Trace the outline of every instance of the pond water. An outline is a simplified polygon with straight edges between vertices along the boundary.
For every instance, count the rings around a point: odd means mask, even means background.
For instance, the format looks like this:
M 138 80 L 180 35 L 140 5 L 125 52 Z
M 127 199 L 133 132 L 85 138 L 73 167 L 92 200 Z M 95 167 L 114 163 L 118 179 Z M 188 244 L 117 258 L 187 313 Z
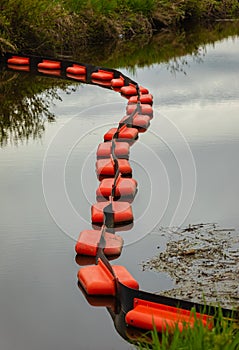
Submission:
M 107 308 L 91 306 L 77 286 L 77 272 L 79 267 L 75 261 L 74 245 L 80 231 L 91 227 L 90 220 L 90 204 L 94 203 L 97 184 L 94 167 L 96 148 L 111 125 L 116 125 L 125 113 L 126 100 L 117 93 L 94 86 L 74 85 L 56 91 L 63 101 L 55 100 L 48 109 L 56 116 L 55 122 L 44 124 L 32 139 L 30 135 L 28 140 L 18 132 L 16 137 L 4 140 L 0 153 L 1 164 L 0 177 L 0 229 L 1 235 L 0 258 L 0 349 L 79 349 L 86 350 L 129 349 L 133 347 L 117 333 Z M 142 290 L 157 291 L 173 288 L 174 283 L 169 276 L 151 271 L 142 271 L 141 262 L 150 258 L 165 247 L 166 237 L 160 235 L 159 227 L 177 226 L 200 223 L 217 223 L 222 227 L 239 229 L 238 209 L 239 205 L 239 167 L 238 162 L 239 140 L 239 68 L 239 37 L 230 37 L 210 45 L 205 45 L 197 51 L 197 55 L 187 55 L 169 62 L 140 67 L 118 69 L 149 89 L 154 97 L 154 116 L 149 130 L 132 146 L 130 158 L 134 175 L 139 184 L 139 190 L 133 205 L 135 220 L 132 230 L 120 232 L 126 242 L 120 258 L 112 262 L 126 267 L 139 282 Z M 49 99 L 46 93 L 40 93 L 37 98 Z M 9 90 L 4 93 L 15 95 L 17 91 Z M 16 88 L 21 89 L 22 76 Z M 4 104 L 4 96 L 0 98 Z

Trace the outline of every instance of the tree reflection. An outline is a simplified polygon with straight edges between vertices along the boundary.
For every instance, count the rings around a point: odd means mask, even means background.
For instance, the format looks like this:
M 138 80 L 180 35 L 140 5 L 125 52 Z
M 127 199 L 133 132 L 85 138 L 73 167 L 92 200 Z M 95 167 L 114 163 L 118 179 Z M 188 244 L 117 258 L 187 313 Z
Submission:
M 27 74 L 3 70 L 4 71 L 0 71 L 0 146 L 3 147 L 10 143 L 17 144 L 26 140 L 40 138 L 45 130 L 45 123 L 55 121 L 55 115 L 49 111 L 50 105 L 56 100 L 60 100 L 60 96 L 57 92 L 58 88 L 66 89 L 69 83 L 59 80 L 55 80 L 43 77 L 38 77 Z

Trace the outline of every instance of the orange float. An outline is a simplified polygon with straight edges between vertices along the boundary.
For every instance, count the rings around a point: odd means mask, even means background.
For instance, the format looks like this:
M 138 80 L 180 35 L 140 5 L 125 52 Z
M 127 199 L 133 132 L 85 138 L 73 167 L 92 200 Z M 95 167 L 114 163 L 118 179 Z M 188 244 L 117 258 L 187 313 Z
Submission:
M 127 96 L 136 95 L 137 95 L 137 90 L 134 84 L 130 84 L 127 86 L 123 86 L 120 91 L 121 91 L 122 94 Z M 143 94 L 147 94 L 149 93 L 148 89 L 145 88 L 141 86 L 139 88 L 140 93 Z
M 66 68 L 66 72 L 70 74 L 77 75 L 85 75 L 86 73 L 86 67 L 81 65 L 75 64 L 74 64 L 71 66 Z
M 121 78 L 115 78 L 111 80 L 111 86 L 115 88 L 119 88 L 124 86 L 125 82 L 123 77 L 119 77 Z
M 147 104 L 140 104 L 140 114 L 152 116 L 153 114 L 153 109 L 151 105 Z M 126 112 L 127 114 L 131 114 L 138 109 L 138 104 L 128 104 L 126 108 Z
M 76 75 L 67 73 L 66 75 L 67 77 L 78 81 L 85 82 L 86 82 L 86 76 L 84 75 Z
M 98 202 L 91 206 L 91 213 L 92 223 L 95 224 L 103 224 L 104 220 L 104 210 L 106 210 L 108 215 L 112 216 L 112 220 L 115 226 L 123 224 L 132 222 L 133 220 L 133 214 L 131 205 L 127 202 L 111 201 L 108 201 L 104 202 Z
M 138 130 L 135 128 L 130 128 L 124 125 L 119 130 L 116 128 L 111 128 L 104 136 L 104 141 L 111 141 L 118 130 L 118 136 L 116 137 L 117 141 L 122 141 L 132 143 L 138 138 Z
M 29 65 L 30 63 L 30 58 L 26 57 L 18 56 L 13 56 L 7 60 L 8 65 L 9 64 L 16 65 Z
M 92 256 L 96 256 L 100 242 L 102 232 L 98 230 L 83 230 L 80 234 L 77 242 L 75 246 L 75 250 L 77 254 Z M 120 255 L 121 253 L 122 248 L 123 244 L 123 238 L 118 235 L 113 234 L 108 232 L 104 232 L 105 243 L 104 254 L 107 256 L 116 255 Z
M 150 94 L 141 94 L 139 99 L 138 100 L 138 96 L 131 96 L 128 101 L 128 103 L 132 103 L 136 104 L 138 101 L 142 104 L 148 104 L 152 105 L 153 103 L 153 96 Z
M 127 142 L 115 142 L 115 146 L 114 151 L 116 157 L 119 158 L 128 159 L 129 157 L 130 146 L 129 145 Z M 97 158 L 108 158 L 111 156 L 112 152 L 112 141 L 107 142 L 101 143 L 100 143 L 97 150 Z
M 96 160 L 96 172 L 98 177 L 102 179 L 105 177 L 114 177 L 115 175 L 115 164 L 113 159 L 111 158 L 105 158 L 101 159 Z M 118 162 L 119 170 L 122 176 L 127 177 L 131 177 L 132 175 L 132 169 L 127 159 L 118 159 Z
M 80 269 L 78 273 L 78 279 L 87 294 L 92 295 L 109 295 L 116 296 L 117 291 L 116 284 L 116 278 L 122 283 L 127 286 L 131 288 L 138 289 L 139 287 L 138 283 L 131 275 L 126 269 L 125 267 L 116 265 L 112 266 L 113 271 L 115 276 L 114 277 L 107 267 L 100 258 L 97 265 L 93 266 L 87 266 Z
M 18 65 L 8 64 L 8 68 L 14 70 L 21 71 L 30 72 L 30 67 L 26 65 Z
M 50 60 L 46 59 L 43 59 L 43 61 L 39 63 L 38 64 L 38 68 L 52 70 L 61 69 L 61 62 L 59 61 Z
M 134 308 L 127 313 L 125 319 L 128 325 L 147 330 L 153 330 L 155 326 L 157 331 L 161 333 L 167 330 L 172 334 L 177 326 L 180 332 L 186 327 L 193 327 L 197 319 L 201 321 L 204 326 L 210 329 L 213 327 L 212 321 L 212 317 L 198 313 L 192 313 L 191 311 L 157 303 L 135 298 L 134 301 Z
M 137 113 L 132 117 L 133 118 L 129 120 L 129 116 L 125 116 L 120 120 L 119 125 L 121 126 L 125 125 L 128 127 L 130 127 L 137 128 L 138 132 L 145 132 L 148 128 L 150 125 L 150 123 L 151 117 L 147 115 L 142 115 Z
M 61 74 L 60 70 L 50 69 L 38 69 L 38 72 L 45 74 L 54 76 L 58 76 L 58 78 Z
M 113 198 L 125 200 L 127 197 L 127 199 L 131 199 L 135 197 L 137 190 L 137 182 L 135 179 L 129 178 L 123 178 L 119 176 L 115 184 L 115 197 Z M 114 178 L 106 178 L 101 181 L 101 182 L 99 186 L 96 191 L 96 197 L 98 201 L 102 199 L 103 198 L 109 199 L 109 196 L 110 198 L 112 194 L 112 190 L 115 181 Z
M 114 73 L 112 72 L 107 71 L 100 69 L 96 72 L 94 72 L 91 74 L 91 78 L 94 79 L 101 81 L 101 80 L 105 81 L 109 81 L 109 80 L 111 81 L 114 77 Z M 111 83 L 110 84 L 111 86 Z

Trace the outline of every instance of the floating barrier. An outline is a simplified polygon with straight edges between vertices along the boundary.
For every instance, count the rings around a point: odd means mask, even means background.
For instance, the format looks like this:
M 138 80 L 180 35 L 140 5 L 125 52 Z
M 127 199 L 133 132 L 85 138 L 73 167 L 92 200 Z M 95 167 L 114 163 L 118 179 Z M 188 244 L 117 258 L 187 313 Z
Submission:
M 123 77 L 121 76 L 120 78 L 116 78 L 111 80 L 111 86 L 115 88 L 120 88 L 124 86 L 125 85 L 125 81 Z
M 150 94 L 140 94 L 140 95 L 139 99 L 138 96 L 131 96 L 128 101 L 129 104 L 137 104 L 135 103 L 140 102 L 142 104 L 148 104 L 152 105 L 153 103 L 153 96 Z
M 126 314 L 125 318 L 127 324 L 139 328 L 147 330 L 152 330 L 155 326 L 157 331 L 161 333 L 167 331 L 172 334 L 177 326 L 180 332 L 186 327 L 193 327 L 196 321 L 200 320 L 205 327 L 212 329 L 213 325 L 212 318 L 211 316 L 203 315 L 199 313 L 170 306 L 166 305 L 135 298 L 134 301 L 134 308 Z
M 98 159 L 96 162 L 96 170 L 97 176 L 101 179 L 105 178 L 106 177 L 114 177 L 114 176 L 116 172 L 114 160 L 111 158 L 107 158 L 105 159 Z M 128 160 L 119 158 L 118 160 L 119 170 L 122 176 L 125 177 L 131 177 L 132 175 L 132 169 Z
M 130 147 L 128 143 L 126 142 L 115 142 L 115 147 L 114 151 L 117 158 L 128 159 L 129 157 Z M 99 144 L 96 155 L 97 155 L 97 159 L 102 158 L 110 158 L 112 154 L 112 141 L 108 141 L 110 142 L 106 142 Z
M 123 125 L 119 130 L 116 128 L 112 128 L 107 132 L 104 135 L 104 141 L 108 141 L 112 140 L 114 136 L 118 133 L 117 136 L 117 141 L 129 142 L 130 144 L 137 140 L 138 136 L 138 131 L 136 128 L 128 127 L 125 125 Z
M 133 214 L 131 205 L 127 202 L 113 201 L 108 201 L 104 202 L 98 202 L 92 205 L 91 209 L 91 213 L 92 223 L 104 224 L 104 218 L 105 220 L 104 213 L 108 214 L 109 220 L 113 221 L 113 226 L 120 225 L 132 222 L 133 220 Z
M 57 61 L 50 60 L 44 59 L 43 60 L 43 61 L 39 63 L 38 64 L 38 68 L 44 69 L 51 70 L 61 69 L 61 62 Z
M 151 105 L 147 104 L 140 104 L 140 114 L 145 115 L 151 116 L 151 118 L 153 114 L 153 110 Z M 131 114 L 136 110 L 137 106 L 137 104 L 128 104 L 126 108 L 126 112 L 127 114 Z
M 130 96 L 136 96 L 138 95 L 138 91 L 137 90 L 136 85 L 132 84 L 127 85 L 129 86 L 123 86 L 120 91 L 121 91 L 122 96 L 123 95 Z M 147 94 L 149 93 L 148 89 L 145 88 L 141 86 L 139 86 L 139 92 L 142 94 Z
M 96 193 L 97 201 L 98 201 L 103 198 L 109 199 L 112 193 L 112 189 L 114 185 L 114 181 L 115 183 L 115 194 L 115 198 L 119 200 L 120 199 L 124 200 L 127 199 L 128 201 L 134 198 L 136 194 L 137 190 L 137 182 L 135 179 L 129 178 L 122 178 L 122 176 L 119 176 L 117 180 L 115 181 L 114 178 L 103 179 L 100 183 L 99 187 L 97 188 Z
M 76 262 L 82 267 L 78 273 L 79 285 L 83 290 L 87 300 L 91 300 L 91 296 L 102 296 L 105 301 L 89 301 L 94 306 L 108 306 L 117 329 L 117 319 L 119 319 L 129 331 L 131 327 L 148 330 L 152 330 L 155 324 L 157 331 L 162 332 L 166 329 L 173 332 L 176 326 L 181 330 L 185 327 L 193 327 L 196 319 L 200 319 L 205 327 L 212 329 L 214 320 L 219 309 L 203 305 L 146 292 L 139 289 L 139 284 L 123 266 L 111 266 L 110 260 L 120 255 L 123 245 L 123 239 L 114 232 L 129 230 L 133 225 L 133 213 L 131 203 L 137 192 L 137 181 L 131 178 L 132 174 L 132 169 L 128 160 L 130 145 L 137 140 L 139 132 L 146 131 L 153 116 L 153 98 L 147 89 L 141 86 L 117 70 L 96 67 L 92 65 L 71 61 L 8 53 L 0 59 L 6 64 L 7 69 L 14 70 L 33 71 L 37 74 L 84 82 L 88 84 L 97 84 L 103 87 L 117 91 L 128 99 L 126 110 L 127 115 L 120 120 L 119 126 L 106 132 L 104 136 L 104 143 L 99 144 L 97 151 L 96 174 L 101 182 L 96 190 L 96 203 L 91 206 L 91 215 L 93 230 L 83 230 L 80 234 L 75 246 L 76 255 Z M 232 318 L 232 310 L 220 309 L 223 316 L 235 321 L 239 316 L 236 312 Z M 117 297 L 112 300 L 106 303 L 106 296 Z M 196 309 L 193 315 L 191 309 Z M 135 335 L 134 330 L 130 335 Z
M 100 244 L 101 234 L 102 236 L 102 231 L 94 230 L 85 230 L 80 233 L 80 234 L 79 238 L 75 246 L 75 250 L 77 254 L 79 254 L 91 256 L 96 256 Z M 111 233 L 105 232 L 104 235 L 105 242 L 105 246 L 103 250 L 105 255 L 108 256 L 116 255 L 120 256 L 123 245 L 123 241 L 122 237 Z
M 86 73 L 86 67 L 81 65 L 75 64 L 74 64 L 71 66 L 66 68 L 66 72 L 73 75 L 85 75 Z
M 109 81 L 110 79 L 110 85 L 112 84 L 111 81 L 114 77 L 114 73 L 112 72 L 107 71 L 100 69 L 96 72 L 94 72 L 91 74 L 91 78 L 99 81 L 103 80 L 104 81 Z
M 125 116 L 120 120 L 119 125 L 121 127 L 125 125 L 128 127 L 136 128 L 139 131 L 137 132 L 141 132 L 141 133 L 146 131 L 150 125 L 150 123 L 151 117 L 147 115 L 142 115 L 137 113 L 130 119 L 129 120 L 128 116 Z
M 138 289 L 139 287 L 138 283 L 131 275 L 124 266 L 115 265 L 112 267 L 114 275 L 112 273 L 106 266 L 100 258 L 98 264 L 94 266 L 89 266 L 81 268 L 78 273 L 78 279 L 85 291 L 90 295 L 107 295 L 116 296 L 117 292 L 116 284 L 115 280 L 118 280 L 125 285 L 131 288 Z
M 30 61 L 30 58 L 26 57 L 19 56 L 15 56 L 13 55 L 12 57 L 7 59 L 7 63 L 9 64 L 16 65 L 29 65 Z

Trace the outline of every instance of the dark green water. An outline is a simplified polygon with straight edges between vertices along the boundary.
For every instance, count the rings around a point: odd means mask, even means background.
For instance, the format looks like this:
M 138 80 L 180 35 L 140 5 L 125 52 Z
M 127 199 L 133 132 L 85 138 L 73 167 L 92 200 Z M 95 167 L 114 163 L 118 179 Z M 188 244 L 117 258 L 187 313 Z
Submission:
M 111 317 L 106 308 L 91 306 L 78 288 L 76 275 L 79 267 L 75 261 L 74 245 L 80 231 L 90 227 L 90 205 L 95 202 L 95 191 L 97 187 L 95 172 L 95 151 L 105 132 L 122 118 L 125 112 L 126 101 L 117 93 L 94 86 L 80 85 L 68 86 L 64 83 L 19 73 L 1 72 L 1 120 L 0 219 L 1 246 L 0 251 L 0 347 L 7 350 L 72 349 L 129 349 L 130 345 L 116 331 Z M 168 45 L 172 52 L 181 49 L 183 57 L 169 61 L 159 58 L 153 40 L 150 63 L 145 49 L 145 66 L 140 56 L 125 69 L 123 53 L 115 57 L 101 58 L 103 62 L 116 67 L 149 89 L 154 97 L 154 118 L 149 129 L 131 149 L 130 158 L 134 174 L 139 184 L 139 190 L 133 205 L 135 219 L 134 226 L 130 231 L 121 232 L 125 242 L 122 254 L 114 263 L 125 266 L 139 282 L 142 290 L 159 291 L 172 287 L 174 282 L 167 276 L 153 272 L 143 272 L 140 265 L 142 261 L 150 258 L 165 246 L 166 238 L 159 235 L 157 227 L 175 226 L 201 222 L 216 222 L 222 227 L 232 227 L 238 230 L 239 187 L 238 182 L 239 121 L 238 117 L 239 103 L 239 37 L 233 36 L 185 52 L 184 42 Z

